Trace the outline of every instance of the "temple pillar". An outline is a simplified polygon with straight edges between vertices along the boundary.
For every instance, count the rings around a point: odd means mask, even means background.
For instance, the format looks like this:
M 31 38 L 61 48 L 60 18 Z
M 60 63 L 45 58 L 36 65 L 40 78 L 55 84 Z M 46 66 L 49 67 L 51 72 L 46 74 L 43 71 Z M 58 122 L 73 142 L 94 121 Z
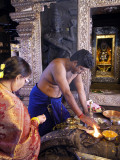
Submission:
M 13 21 L 15 21 L 19 23 L 19 24 L 17 27 L 17 31 L 19 35 L 19 37 L 17 37 L 17 39 L 20 43 L 19 50 L 19 56 L 25 59 L 30 65 L 32 69 L 32 74 L 30 77 L 30 83 L 22 88 L 21 88 L 19 92 L 22 98 L 25 105 L 28 105 L 29 97 L 30 92 L 33 86 L 37 83 L 42 72 L 42 62 L 41 43 L 41 29 L 40 12 L 44 10 L 44 5 L 50 6 L 49 5 L 54 1 L 48 2 L 45 3 L 45 2 L 41 0 L 11 0 L 11 4 L 15 7 L 15 13 L 11 13 L 10 15 Z

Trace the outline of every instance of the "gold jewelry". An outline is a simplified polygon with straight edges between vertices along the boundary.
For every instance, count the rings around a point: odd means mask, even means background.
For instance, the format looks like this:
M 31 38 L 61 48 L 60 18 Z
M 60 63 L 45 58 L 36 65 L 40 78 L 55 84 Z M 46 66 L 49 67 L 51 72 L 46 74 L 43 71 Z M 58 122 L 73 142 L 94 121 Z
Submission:
M 30 121 L 35 120 L 38 122 L 38 126 L 40 123 L 40 121 L 38 117 L 34 117 L 30 119 L 32 120 Z

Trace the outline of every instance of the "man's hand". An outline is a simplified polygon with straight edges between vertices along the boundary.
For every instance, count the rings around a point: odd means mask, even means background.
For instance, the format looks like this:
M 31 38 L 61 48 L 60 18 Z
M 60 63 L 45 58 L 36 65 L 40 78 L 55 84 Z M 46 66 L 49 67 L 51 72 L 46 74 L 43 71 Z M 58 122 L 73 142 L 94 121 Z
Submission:
M 87 117 L 88 116 L 90 115 L 87 107 L 85 110 L 84 108 L 84 113 Z
M 95 121 L 95 120 L 83 114 L 80 119 L 81 121 L 87 124 L 87 125 L 92 127 L 93 129 L 94 124 L 99 130 L 100 128 L 100 127 Z
M 86 112 L 85 115 L 89 117 L 90 117 L 90 113 L 88 112 Z

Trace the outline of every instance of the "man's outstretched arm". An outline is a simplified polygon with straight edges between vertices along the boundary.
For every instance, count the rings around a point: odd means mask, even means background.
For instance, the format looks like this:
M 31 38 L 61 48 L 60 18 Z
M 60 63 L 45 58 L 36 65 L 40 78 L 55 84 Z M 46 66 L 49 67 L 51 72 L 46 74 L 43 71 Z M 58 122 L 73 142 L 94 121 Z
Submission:
M 84 109 L 84 113 L 87 115 L 88 114 L 88 110 L 86 96 L 83 83 L 82 78 L 80 73 L 73 81 L 77 90 L 80 101 L 83 108 Z

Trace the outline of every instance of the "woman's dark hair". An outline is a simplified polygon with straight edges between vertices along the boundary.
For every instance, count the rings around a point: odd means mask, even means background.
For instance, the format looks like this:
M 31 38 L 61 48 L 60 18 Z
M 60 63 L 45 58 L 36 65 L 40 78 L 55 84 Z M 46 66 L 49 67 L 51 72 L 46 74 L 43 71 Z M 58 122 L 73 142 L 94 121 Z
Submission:
M 80 50 L 79 50 L 73 54 L 70 58 L 70 61 L 74 61 L 74 60 L 78 61 L 78 65 L 77 63 L 78 66 L 82 66 L 86 68 L 92 68 L 94 65 L 94 60 L 91 53 L 87 50 L 83 49 L 82 49 Z
M 25 60 L 20 57 L 16 56 L 14 56 L 9 58 L 3 63 L 5 64 L 5 68 L 3 70 L 4 75 L 2 79 L 1 77 L 0 80 L 6 80 L 15 79 L 17 75 L 21 74 L 23 78 L 24 77 L 28 77 L 31 73 L 32 72 L 30 66 Z

